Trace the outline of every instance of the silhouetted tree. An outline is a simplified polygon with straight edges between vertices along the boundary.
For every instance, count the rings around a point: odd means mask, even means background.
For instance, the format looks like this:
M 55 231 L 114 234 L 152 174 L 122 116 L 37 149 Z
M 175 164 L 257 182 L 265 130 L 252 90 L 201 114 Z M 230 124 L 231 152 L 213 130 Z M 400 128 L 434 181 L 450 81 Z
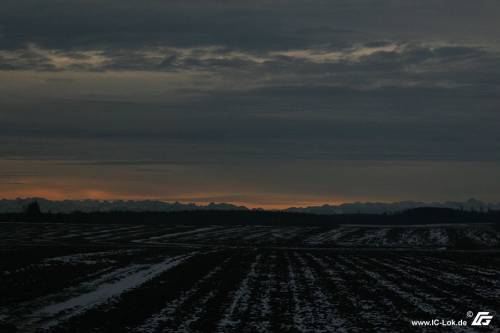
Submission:
M 37 201 L 34 201 L 30 203 L 24 208 L 24 213 L 27 219 L 32 220 L 37 220 L 42 214 L 40 208 L 40 207 Z

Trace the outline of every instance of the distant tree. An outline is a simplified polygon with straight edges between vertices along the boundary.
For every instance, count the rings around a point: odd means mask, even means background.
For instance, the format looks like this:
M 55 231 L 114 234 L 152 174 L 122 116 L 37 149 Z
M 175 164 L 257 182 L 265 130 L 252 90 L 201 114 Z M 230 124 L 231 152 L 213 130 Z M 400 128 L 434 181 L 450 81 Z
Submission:
M 40 208 L 40 207 L 37 201 L 34 201 L 30 203 L 24 208 L 24 213 L 28 219 L 35 219 L 41 216 L 42 214 Z

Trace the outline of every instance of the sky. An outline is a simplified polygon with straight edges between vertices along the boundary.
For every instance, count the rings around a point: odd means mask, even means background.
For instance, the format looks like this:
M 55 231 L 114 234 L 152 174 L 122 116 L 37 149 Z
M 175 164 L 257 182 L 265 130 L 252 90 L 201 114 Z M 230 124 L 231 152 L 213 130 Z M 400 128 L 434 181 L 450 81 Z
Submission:
M 268 208 L 348 202 L 417 200 L 428 201 L 463 200 L 473 197 L 487 201 L 500 201 L 500 2 L 494 0 L 368 0 L 256 1 L 190 0 L 177 1 L 129 0 L 2 0 L 0 16 L 0 197 L 9 198 L 38 196 L 53 199 L 152 199 L 202 203 L 225 202 Z

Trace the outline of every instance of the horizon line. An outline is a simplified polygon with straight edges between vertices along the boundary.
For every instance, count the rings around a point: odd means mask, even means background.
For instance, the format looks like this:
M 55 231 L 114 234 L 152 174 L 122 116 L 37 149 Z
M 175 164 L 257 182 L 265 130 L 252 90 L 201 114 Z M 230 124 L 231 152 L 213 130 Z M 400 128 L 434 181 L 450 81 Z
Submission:
M 49 199 L 45 197 L 40 197 L 34 196 L 32 197 L 0 198 L 0 201 L 31 200 L 43 200 L 53 202 L 76 201 L 114 202 L 142 202 L 147 201 L 158 202 L 166 204 L 171 204 L 192 205 L 203 208 L 212 205 L 230 205 L 241 208 L 245 208 L 251 210 L 269 210 L 282 211 L 290 209 L 302 209 L 323 207 L 327 206 L 332 207 L 339 207 L 344 205 L 357 204 L 373 204 L 390 205 L 406 203 L 410 203 L 426 205 L 454 203 L 459 204 L 464 204 L 468 202 L 475 201 L 487 205 L 500 205 L 500 201 L 496 202 L 479 200 L 481 199 L 471 198 L 460 200 L 429 201 L 415 200 L 381 201 L 356 201 L 334 202 L 319 201 L 316 203 L 297 205 L 262 205 L 231 201 L 204 201 L 174 200 L 168 200 L 157 198 L 136 198 L 132 199 L 128 198 L 108 198 L 104 199 L 94 198 L 78 198 L 56 199 Z

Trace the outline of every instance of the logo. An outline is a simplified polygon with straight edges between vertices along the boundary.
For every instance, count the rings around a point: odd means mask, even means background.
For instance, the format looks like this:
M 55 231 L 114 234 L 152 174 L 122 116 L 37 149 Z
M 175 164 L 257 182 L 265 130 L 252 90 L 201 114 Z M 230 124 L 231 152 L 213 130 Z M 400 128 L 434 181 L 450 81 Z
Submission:
M 471 324 L 471 326 L 488 326 L 490 323 L 493 317 L 489 312 L 478 312 L 476 316 Z

